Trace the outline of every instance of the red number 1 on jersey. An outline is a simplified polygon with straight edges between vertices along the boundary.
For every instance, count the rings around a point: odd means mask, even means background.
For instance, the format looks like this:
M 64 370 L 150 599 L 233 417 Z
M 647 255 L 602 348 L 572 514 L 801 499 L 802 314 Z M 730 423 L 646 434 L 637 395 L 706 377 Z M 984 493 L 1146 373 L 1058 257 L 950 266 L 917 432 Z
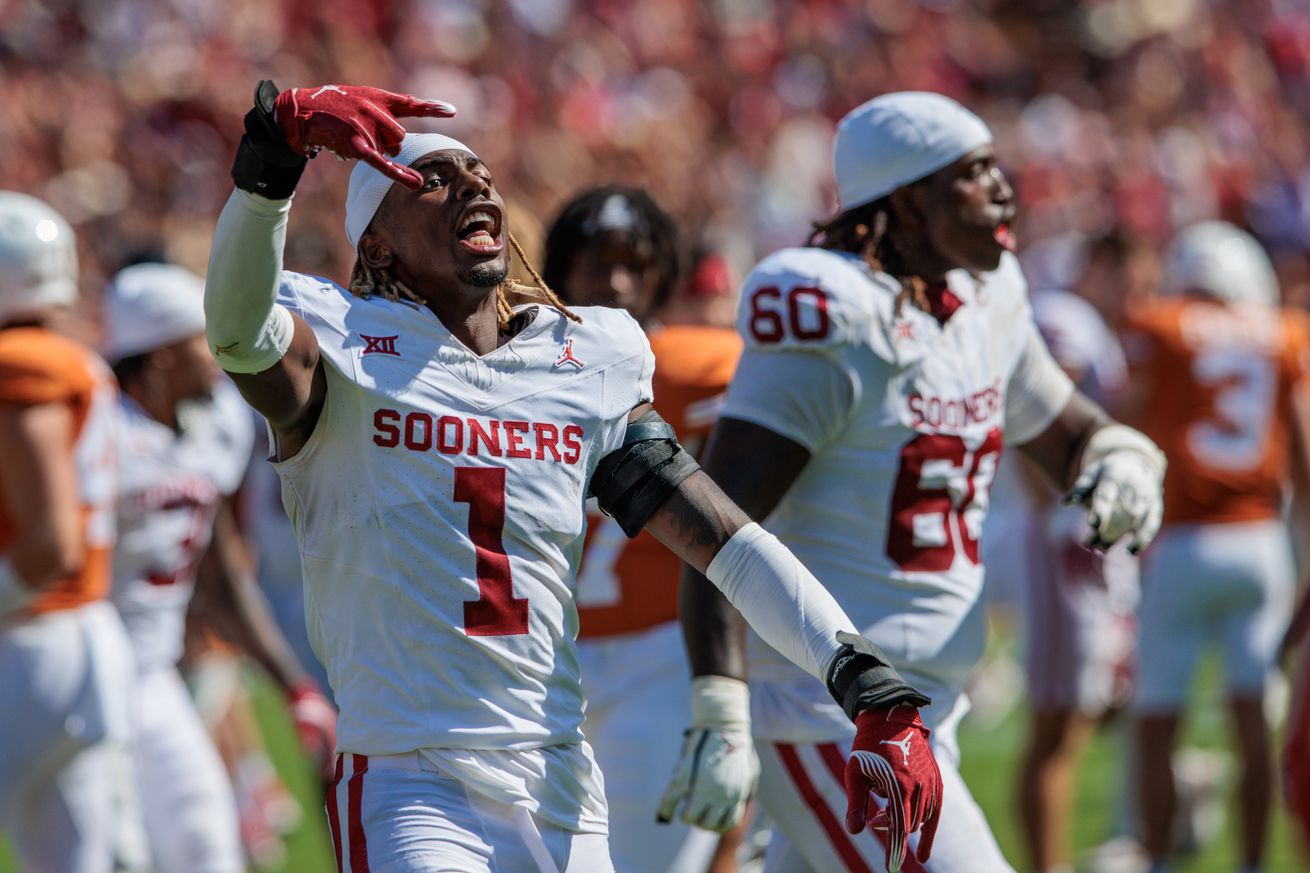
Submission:
M 478 600 L 464 602 L 464 621 L 466 633 L 471 636 L 491 636 L 524 634 L 528 632 L 528 599 L 514 597 L 509 560 L 503 549 L 502 536 L 505 518 L 505 469 L 496 467 L 455 467 L 454 500 L 469 505 L 468 533 L 475 546 L 477 579 L 480 596 Z

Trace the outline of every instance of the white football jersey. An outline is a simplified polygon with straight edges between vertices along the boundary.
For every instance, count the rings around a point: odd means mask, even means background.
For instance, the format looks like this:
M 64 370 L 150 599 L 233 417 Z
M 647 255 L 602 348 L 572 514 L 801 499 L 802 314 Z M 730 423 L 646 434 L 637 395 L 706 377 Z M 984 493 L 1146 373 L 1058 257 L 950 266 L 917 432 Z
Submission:
M 210 402 L 189 404 L 179 412 L 180 433 L 160 423 L 124 394 L 122 399 L 121 466 L 121 496 L 117 517 L 119 534 L 113 557 L 113 583 L 111 597 L 127 628 L 141 674 L 175 665 L 182 653 L 186 609 L 193 592 L 197 562 L 210 541 L 214 516 L 220 499 L 238 488 L 252 447 L 254 430 L 249 411 L 232 382 L 221 379 Z
M 651 399 L 652 356 L 643 332 L 626 312 L 582 307 L 580 325 L 543 306 L 519 307 L 530 321 L 513 339 L 480 358 L 455 339 L 430 309 L 412 303 L 360 298 L 328 281 L 284 271 L 279 302 L 308 321 L 318 340 L 327 372 L 327 398 L 313 434 L 297 455 L 275 464 L 282 478 L 284 503 L 301 547 L 309 638 L 328 673 L 340 714 L 337 731 L 340 749 L 369 756 L 428 749 L 515 750 L 580 743 L 583 702 L 575 644 L 578 622 L 572 594 L 583 542 L 587 485 L 598 459 L 621 445 L 630 409 Z
M 977 282 L 962 270 L 946 277 L 959 306 L 943 323 L 908 302 L 897 307 L 899 285 L 891 276 L 871 271 L 859 257 L 817 248 L 792 248 L 770 255 L 752 271 L 743 288 L 738 323 L 746 347 L 722 415 L 756 423 L 807 448 L 811 460 L 765 523 L 829 589 L 862 632 L 880 645 L 908 680 L 940 698 L 923 713 L 929 724 L 956 708 L 963 681 L 981 653 L 984 641 L 979 540 L 997 462 L 1005 442 L 1021 443 L 1041 433 L 1067 403 L 1073 387 L 1050 357 L 1032 321 L 1024 279 L 1012 255 Z M 850 727 L 824 688 L 754 637 L 750 664 L 757 733 L 769 738 L 803 740 Z

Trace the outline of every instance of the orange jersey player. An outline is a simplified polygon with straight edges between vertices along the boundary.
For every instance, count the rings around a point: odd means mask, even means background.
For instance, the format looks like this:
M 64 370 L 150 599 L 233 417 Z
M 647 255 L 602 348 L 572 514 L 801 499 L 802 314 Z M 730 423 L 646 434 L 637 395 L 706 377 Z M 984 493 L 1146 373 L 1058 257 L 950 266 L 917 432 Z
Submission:
M 1308 458 L 1305 394 L 1310 331 L 1303 316 L 1278 307 L 1277 283 L 1266 255 L 1254 238 L 1223 222 L 1204 222 L 1181 230 L 1167 258 L 1165 295 L 1133 310 L 1125 341 L 1134 371 L 1133 402 L 1143 429 L 1168 456 L 1163 530 L 1143 561 L 1137 709 L 1141 792 L 1146 848 L 1156 863 L 1163 863 L 1171 849 L 1174 796 L 1169 762 L 1192 675 L 1203 649 L 1216 642 L 1221 650 L 1243 773 L 1240 784 L 1242 863 L 1256 869 L 1262 857 L 1272 792 L 1270 734 L 1261 705 L 1278 644 L 1290 610 L 1294 569 L 1282 507 L 1291 482 L 1303 480 Z
M 589 527 L 578 585 L 580 639 L 589 640 L 647 631 L 677 620 L 677 583 L 682 561 L 645 531 L 630 541 L 612 519 L 596 516 Z M 697 453 L 718 417 L 725 392 L 743 345 L 734 330 L 706 326 L 678 325 L 657 329 L 649 338 L 657 362 L 653 385 L 664 415 L 688 452 Z
M 118 780 L 127 772 L 127 705 L 133 668 L 125 632 L 114 609 L 104 599 L 108 588 L 116 491 L 117 392 L 109 368 L 88 349 L 47 329 L 58 309 L 76 300 L 76 252 L 70 226 L 44 203 L 21 194 L 0 191 L 0 452 L 6 460 L 0 474 L 0 709 L 4 741 L 0 746 L 0 826 L 10 830 L 23 869 L 110 873 L 122 834 L 130 832 L 134 811 L 123 804 Z
M 610 812 L 610 844 L 616 869 L 638 873 L 665 873 L 672 870 L 705 873 L 717 845 L 714 835 L 678 822 L 671 827 L 655 823 L 655 804 L 678 757 L 681 732 L 690 719 L 688 665 L 677 622 L 680 560 L 646 531 L 629 540 L 616 520 L 591 512 L 576 592 L 580 627 L 578 652 L 588 709 L 584 731 L 606 776 L 606 794 Z M 544 277 L 571 304 L 625 308 L 647 331 L 656 363 L 653 386 L 658 405 L 688 451 L 696 454 L 713 424 L 743 345 L 732 330 L 683 324 L 661 328 L 652 324 L 653 315 L 669 302 L 679 278 L 676 234 L 672 221 L 644 190 L 609 185 L 584 192 L 567 203 L 549 230 Z

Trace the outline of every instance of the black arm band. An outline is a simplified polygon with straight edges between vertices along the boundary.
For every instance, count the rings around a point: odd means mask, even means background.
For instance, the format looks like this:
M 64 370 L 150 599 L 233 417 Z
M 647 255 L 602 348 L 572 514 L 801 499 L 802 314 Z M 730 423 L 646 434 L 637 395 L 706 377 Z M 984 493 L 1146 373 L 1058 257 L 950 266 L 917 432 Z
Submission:
M 829 670 L 826 684 L 830 693 L 852 720 L 862 710 L 905 704 L 917 707 L 928 706 L 931 700 L 906 683 L 878 647 L 864 637 L 839 631 L 835 638 L 844 645 Z
M 287 143 L 273 115 L 273 104 L 279 92 L 271 80 L 262 80 L 256 87 L 253 108 L 244 116 L 245 133 L 240 141 L 232 169 L 233 182 L 240 189 L 271 199 L 287 199 L 292 195 L 307 162 L 307 158 L 293 150 Z
M 616 519 L 627 536 L 634 537 L 675 489 L 700 467 L 678 443 L 673 428 L 652 410 L 628 424 L 623 445 L 601 459 L 591 479 L 589 494 L 596 498 L 602 511 Z

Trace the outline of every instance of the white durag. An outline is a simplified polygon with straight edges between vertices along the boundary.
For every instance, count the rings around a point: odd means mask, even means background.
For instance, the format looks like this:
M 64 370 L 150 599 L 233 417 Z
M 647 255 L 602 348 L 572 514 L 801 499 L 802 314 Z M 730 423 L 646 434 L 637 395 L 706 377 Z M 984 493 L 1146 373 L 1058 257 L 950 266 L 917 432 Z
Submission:
M 394 182 L 367 162 L 359 160 L 350 175 L 346 205 L 345 232 L 352 246 L 358 246 L 359 241 Z M 403 166 L 408 166 L 421 157 L 435 151 L 460 150 L 474 154 L 468 146 L 459 141 L 445 135 L 433 133 L 410 133 L 403 138 L 400 151 L 392 160 Z
M 991 132 L 980 118 L 949 97 L 931 92 L 894 92 L 872 99 L 851 111 L 839 122 L 834 144 L 834 171 L 842 211 L 871 202 L 949 165 L 975 149 L 992 141 Z

